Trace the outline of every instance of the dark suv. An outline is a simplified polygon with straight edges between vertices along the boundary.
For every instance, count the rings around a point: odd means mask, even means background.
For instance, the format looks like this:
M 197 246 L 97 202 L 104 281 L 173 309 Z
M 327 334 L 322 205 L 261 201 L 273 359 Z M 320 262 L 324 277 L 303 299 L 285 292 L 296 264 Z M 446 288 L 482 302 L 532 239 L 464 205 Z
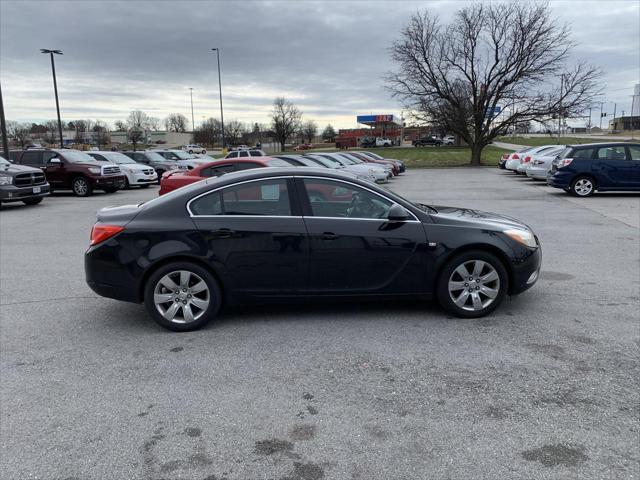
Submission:
M 167 159 L 165 157 L 154 151 L 124 151 L 120 153 L 128 156 L 137 162 L 148 165 L 154 168 L 158 177 L 158 183 L 159 185 L 163 174 L 166 172 L 174 170 L 187 170 L 187 165 L 182 165 L 175 161 Z
M 33 205 L 41 202 L 43 197 L 49 194 L 50 188 L 42 171 L 38 169 L 19 165 L 15 165 L 0 156 L 0 203 L 4 203 L 20 201 L 28 205 Z
M 412 142 L 412 143 L 414 147 L 427 146 L 429 145 L 434 146 L 441 146 L 443 142 L 440 139 L 433 137 L 426 136 Z
M 30 149 L 28 150 L 14 150 L 10 152 L 11 160 L 16 164 L 24 165 L 39 168 L 44 172 L 52 190 L 57 189 L 71 189 L 75 195 L 82 197 L 92 195 L 94 188 L 110 193 L 124 187 L 125 179 L 117 165 L 98 161 L 81 151 L 68 149 Z
M 599 143 L 567 146 L 553 162 L 547 177 L 547 182 L 550 186 L 563 189 L 579 197 L 586 197 L 591 195 L 596 191 L 640 191 L 640 143 Z

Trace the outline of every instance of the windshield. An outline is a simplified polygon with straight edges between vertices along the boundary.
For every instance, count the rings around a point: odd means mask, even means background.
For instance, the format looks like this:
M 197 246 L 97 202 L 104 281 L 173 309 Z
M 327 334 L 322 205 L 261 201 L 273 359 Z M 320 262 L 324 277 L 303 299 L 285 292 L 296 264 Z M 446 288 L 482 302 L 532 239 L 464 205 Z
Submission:
M 364 163 L 362 161 L 351 156 L 347 154 L 339 154 L 345 159 L 352 164 Z
M 101 153 L 102 156 L 108 160 L 113 163 L 120 164 L 135 164 L 135 161 L 129 157 L 123 154 L 115 152 L 107 152 L 105 153 Z
M 331 159 L 326 157 L 314 156 L 309 156 L 312 160 L 317 162 L 326 167 L 331 168 L 341 167 L 342 165 L 339 163 Z
M 144 154 L 150 162 L 165 162 L 168 160 L 157 152 L 145 152 Z
M 368 156 L 371 158 L 378 160 L 382 160 L 384 158 L 374 153 L 368 152 L 362 152 L 363 154 Z
M 271 159 L 273 160 L 269 160 L 266 162 L 268 166 L 273 167 L 287 167 L 291 166 L 291 164 L 284 160 L 280 159 Z
M 192 155 L 182 151 L 171 151 L 171 153 L 172 153 L 181 160 L 190 160 L 196 158 L 196 157 Z
M 0 165 L 4 166 L 8 166 L 12 164 L 4 158 L 2 157 L 0 157 Z
M 332 160 L 340 165 L 345 166 L 350 165 L 350 162 L 349 162 L 345 159 L 335 157 L 325 156 L 327 155 L 322 155 L 323 158 L 326 158 Z
M 61 154 L 65 160 L 71 163 L 82 163 L 99 164 L 99 162 L 95 159 L 89 155 L 79 151 L 73 150 L 55 150 L 55 152 Z

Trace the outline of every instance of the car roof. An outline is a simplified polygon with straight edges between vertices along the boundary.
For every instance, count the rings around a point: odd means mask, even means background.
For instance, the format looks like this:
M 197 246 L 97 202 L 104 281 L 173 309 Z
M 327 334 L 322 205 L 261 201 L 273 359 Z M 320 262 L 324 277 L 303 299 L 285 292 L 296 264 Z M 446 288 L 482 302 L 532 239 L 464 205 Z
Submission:
M 575 144 L 567 145 L 567 147 L 576 148 L 586 148 L 599 147 L 629 145 L 639 146 L 640 143 L 632 142 L 627 142 L 622 141 L 618 142 L 603 142 L 595 143 Z

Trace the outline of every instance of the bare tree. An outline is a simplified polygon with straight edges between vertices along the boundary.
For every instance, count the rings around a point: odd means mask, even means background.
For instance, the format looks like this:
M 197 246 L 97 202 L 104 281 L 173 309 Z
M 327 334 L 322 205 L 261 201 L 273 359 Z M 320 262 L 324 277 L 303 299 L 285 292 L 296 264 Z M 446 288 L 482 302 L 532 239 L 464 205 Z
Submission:
M 127 130 L 127 126 L 125 122 L 121 120 L 118 120 L 114 123 L 116 131 L 122 132 Z
M 243 123 L 236 120 L 232 120 L 232 121 L 225 123 L 225 134 L 226 140 L 229 145 L 237 145 L 242 137 L 246 130 L 246 129 Z
M 275 99 L 271 115 L 272 117 L 272 127 L 275 139 L 280 143 L 282 151 L 284 150 L 287 139 L 296 133 L 299 129 L 302 113 L 292 102 L 288 101 L 283 97 L 279 97 Z
M 567 25 L 559 25 L 546 5 L 512 1 L 508 3 L 474 3 L 458 11 L 452 23 L 446 26 L 428 12 L 415 14 L 392 47 L 392 58 L 398 65 L 398 71 L 387 76 L 387 84 L 393 95 L 415 110 L 414 114 L 438 129 L 458 135 L 471 146 L 471 165 L 479 165 L 483 148 L 495 138 L 517 124 L 529 121 L 540 121 L 555 116 L 567 117 L 577 116 L 586 110 L 598 93 L 599 69 L 581 62 L 571 66 L 567 65 L 573 46 Z
M 139 110 L 132 110 L 127 118 L 127 126 L 131 129 L 144 130 L 148 128 L 148 116 L 143 111 Z
M 13 138 L 14 142 L 20 145 L 21 148 L 25 148 L 26 145 L 30 143 L 31 139 L 30 131 L 31 125 L 27 124 L 19 123 L 15 121 L 7 121 L 6 123 L 7 135 L 9 138 Z
M 186 132 L 188 122 L 187 118 L 183 115 L 179 113 L 171 113 L 164 121 L 166 129 L 169 131 L 179 132 L 183 133 Z
M 208 146 L 212 146 L 221 139 L 221 123 L 218 119 L 212 118 L 208 118 L 198 127 L 194 133 L 194 142 Z
M 314 121 L 311 120 L 306 122 L 302 126 L 302 132 L 304 137 L 310 145 L 317 134 L 318 127 Z
M 107 126 L 103 121 L 97 120 L 92 128 L 92 136 L 99 150 L 102 145 L 107 145 L 110 141 L 110 137 L 109 132 Z
M 148 129 L 155 131 L 159 131 L 161 127 L 161 121 L 159 118 L 151 116 L 147 118 Z
M 331 124 L 328 124 L 325 128 L 322 134 L 322 136 L 323 140 L 331 142 L 335 141 L 336 133 L 334 128 L 333 128 Z

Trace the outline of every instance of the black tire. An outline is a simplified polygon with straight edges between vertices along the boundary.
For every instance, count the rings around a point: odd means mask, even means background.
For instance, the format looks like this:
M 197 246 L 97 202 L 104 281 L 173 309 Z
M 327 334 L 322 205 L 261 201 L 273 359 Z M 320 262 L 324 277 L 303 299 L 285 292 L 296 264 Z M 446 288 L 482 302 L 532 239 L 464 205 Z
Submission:
M 189 154 L 193 154 L 193 150 L 189 150 L 188 152 Z
M 582 175 L 575 178 L 572 182 L 569 191 L 573 196 L 582 197 L 584 198 L 593 195 L 597 188 L 596 181 L 590 176 Z
M 140 185 L 141 189 L 144 189 L 149 188 L 150 184 L 142 184 L 144 185 Z
M 162 176 L 165 172 L 164 170 L 156 170 L 156 172 L 158 176 L 157 180 L 157 184 L 160 185 Z
M 72 190 L 75 195 L 79 197 L 86 197 L 91 196 L 93 192 L 93 188 L 89 181 L 84 177 L 80 176 L 76 177 L 72 180 Z
M 144 301 L 147 311 L 156 323 L 167 329 L 178 332 L 192 331 L 200 328 L 208 323 L 217 315 L 222 303 L 222 297 L 220 288 L 216 279 L 208 270 L 196 264 L 187 261 L 168 264 L 163 266 L 151 274 L 146 283 L 144 291 Z M 187 271 L 200 277 L 205 283 L 208 289 L 207 297 L 209 302 L 207 307 L 199 317 L 188 323 L 179 323 L 180 319 L 173 321 L 167 319 L 160 312 L 154 301 L 154 292 L 160 280 L 167 275 L 179 271 Z M 182 307 L 179 307 L 181 312 L 183 312 Z M 167 305 L 173 305 L 170 301 Z
M 457 255 L 449 260 L 442 270 L 437 280 L 437 284 L 436 291 L 438 300 L 441 306 L 450 313 L 461 318 L 478 318 L 486 315 L 494 311 L 500 305 L 508 291 L 508 275 L 505 267 L 502 261 L 493 254 L 480 250 L 470 250 Z M 453 276 L 457 268 L 462 265 L 470 266 L 473 260 L 478 260 L 490 265 L 497 274 L 499 282 L 491 284 L 491 289 L 495 289 L 499 292 L 486 307 L 478 310 L 470 310 L 473 298 L 469 299 L 472 295 L 467 294 L 465 302 L 462 306 L 456 305 L 449 290 L 449 280 L 453 278 L 458 278 Z M 468 288 L 475 290 L 471 285 L 478 285 L 472 281 Z M 461 295 L 466 292 L 466 287 L 461 289 Z M 474 292 L 480 298 L 481 294 Z M 479 276 L 483 276 L 482 272 Z
M 35 205 L 41 203 L 43 199 L 43 197 L 37 197 L 35 198 L 31 198 L 22 200 L 23 203 L 27 205 Z
M 201 153 L 201 154 L 205 155 L 203 154 L 206 154 L 206 150 L 202 150 Z
M 131 186 L 129 182 L 127 177 L 125 176 L 123 189 L 130 189 Z

